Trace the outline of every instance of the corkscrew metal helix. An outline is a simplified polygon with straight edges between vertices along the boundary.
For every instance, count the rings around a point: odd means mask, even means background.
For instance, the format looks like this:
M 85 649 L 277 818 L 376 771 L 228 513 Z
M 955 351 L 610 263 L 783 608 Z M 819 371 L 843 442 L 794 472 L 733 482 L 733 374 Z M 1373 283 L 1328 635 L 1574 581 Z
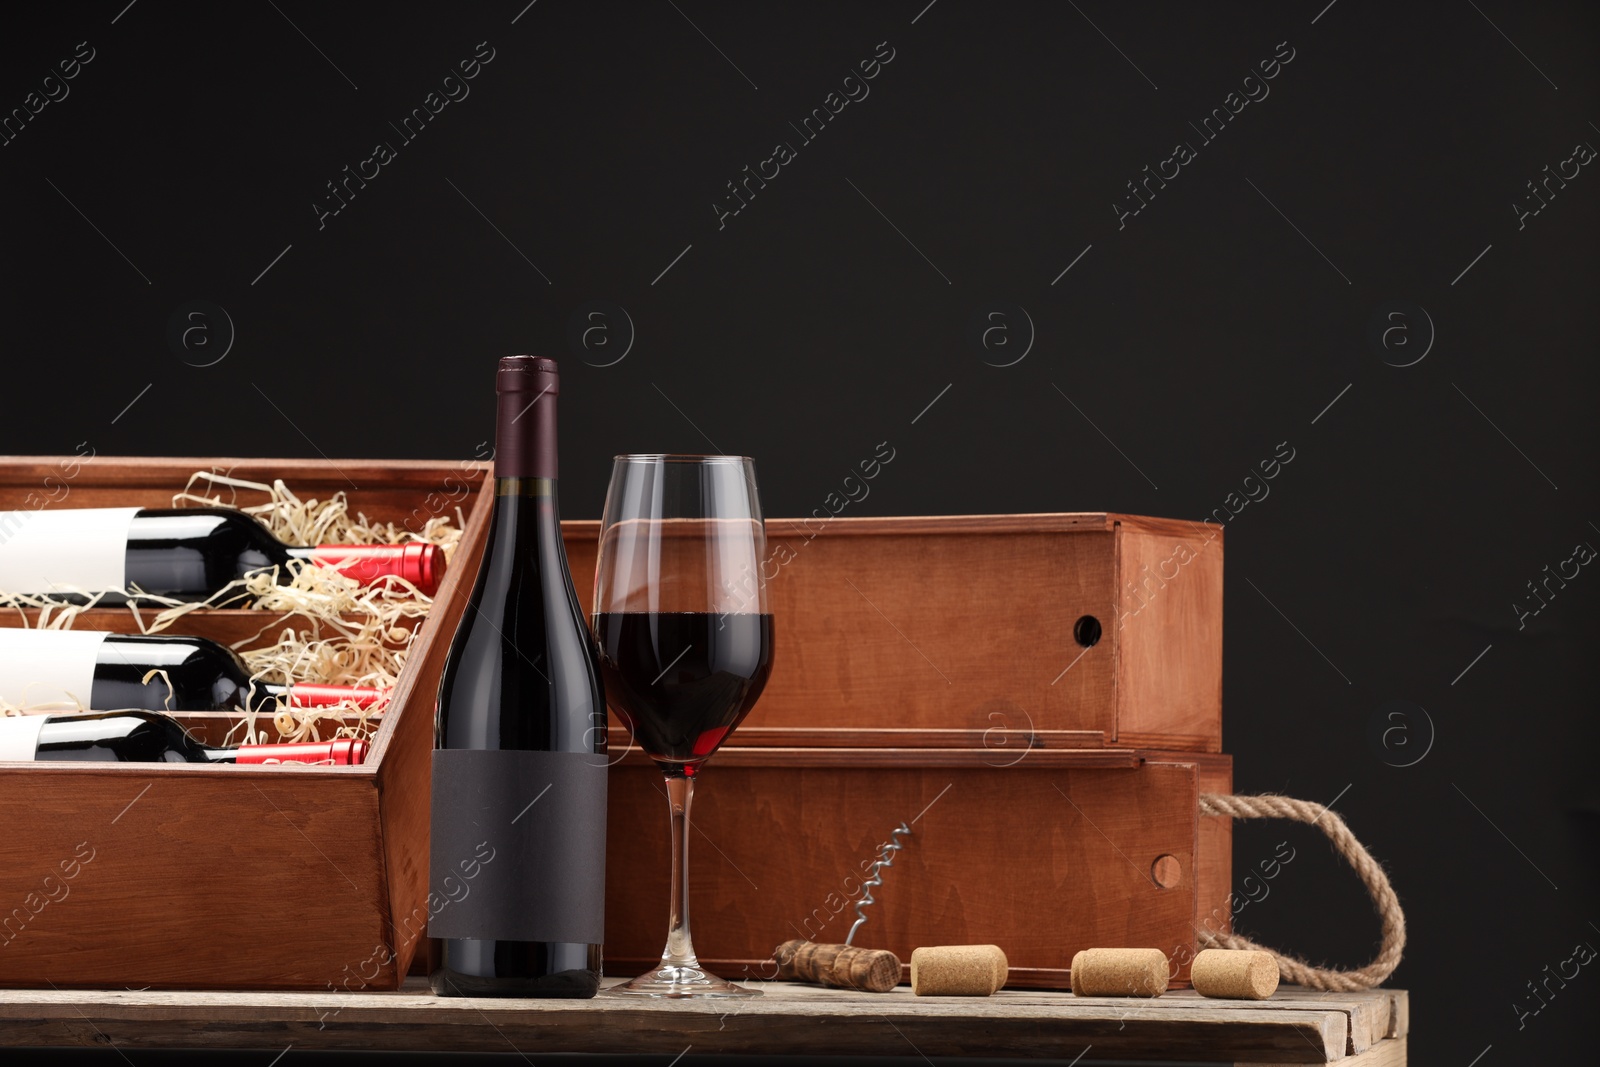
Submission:
M 880 846 L 880 858 L 869 866 L 867 879 L 862 882 L 862 895 L 855 905 L 856 920 L 851 926 L 843 943 L 850 946 L 857 931 L 867 920 L 864 909 L 875 902 L 872 889 L 883 885 L 881 874 L 883 870 L 892 867 L 895 853 L 904 849 L 899 839 L 903 836 L 909 836 L 913 832 L 908 824 L 903 821 L 898 828 L 891 832 L 889 841 Z

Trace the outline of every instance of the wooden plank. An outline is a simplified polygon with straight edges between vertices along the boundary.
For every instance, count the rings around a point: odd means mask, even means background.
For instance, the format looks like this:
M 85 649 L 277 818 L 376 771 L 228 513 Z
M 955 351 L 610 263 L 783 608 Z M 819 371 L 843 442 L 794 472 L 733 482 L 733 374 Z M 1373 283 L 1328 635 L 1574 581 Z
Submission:
M 1206 816 L 1199 819 L 1196 922 L 1199 927 L 1223 933 L 1231 932 L 1232 820 L 1226 817 Z M 1199 789 L 1201 793 L 1228 795 L 1232 793 L 1232 758 L 1210 757 L 1199 761 Z
M 1404 1039 L 1386 1041 L 1357 1057 L 1343 1058 L 1349 1006 L 1364 995 L 1314 1002 L 1293 995 L 1266 1002 L 1209 1001 L 1181 991 L 1150 1001 L 1004 991 L 988 998 L 916 998 L 904 987 L 886 994 L 867 994 L 784 983 L 750 983 L 765 995 L 747 1001 L 651 1002 L 602 997 L 586 1001 L 462 1000 L 433 997 L 414 979 L 397 993 L 165 993 L 149 991 L 82 992 L 41 990 L 0 991 L 0 1046 L 170 1047 L 174 1048 L 351 1049 L 557 1053 L 571 1052 L 680 1054 L 691 1044 L 697 1053 L 1020 1057 L 1069 1059 L 1087 1051 L 1095 1059 L 1202 1058 L 1256 1064 L 1340 1063 L 1346 1067 L 1403 1067 Z
M 386 487 L 415 488 L 439 484 L 444 474 L 458 473 L 463 480 L 475 480 L 489 469 L 489 464 L 467 461 L 453 465 L 437 460 L 373 459 L 322 459 L 242 457 L 54 456 L 0 455 L 0 487 L 33 487 L 49 477 L 60 478 L 63 465 L 74 465 L 79 473 L 65 480 L 71 489 L 81 485 L 119 485 L 176 492 L 194 471 L 227 472 L 238 479 L 268 483 L 281 476 L 293 489 L 295 481 L 351 488 L 350 482 Z
M 118 986 L 143 987 L 317 988 L 335 980 L 347 964 L 360 964 L 386 933 L 374 768 L 117 764 L 97 766 L 53 762 L 0 772 L 0 809 L 29 814 L 0 834 L 0 896 L 11 908 L 0 958 L 0 985 Z
M 1131 768 L 1140 765 L 1140 754 L 1132 750 L 1099 748 L 1077 749 L 926 748 L 777 746 L 747 747 L 736 744 L 719 749 L 710 767 L 834 768 L 855 767 L 899 768 L 986 767 L 1003 770 L 1026 761 L 1030 767 L 1083 768 Z M 620 730 L 611 757 L 614 765 L 641 766 L 651 763 L 641 750 L 630 746 L 626 730 Z
M 1407 1049 L 1407 1040 L 1403 1037 L 1384 1041 L 1363 1053 L 1339 1060 L 1340 1067 L 1407 1067 L 1408 1062 Z M 1250 1067 L 1288 1067 L 1287 1063 L 1250 1064 Z
M 457 504 L 465 511 L 488 466 L 470 462 L 450 464 L 435 460 L 321 460 L 244 458 L 70 457 L 0 456 L 0 509 L 139 506 L 155 508 L 172 507 L 172 498 L 196 471 L 212 471 L 243 480 L 269 484 L 280 478 L 302 499 L 324 499 L 336 492 L 347 492 L 353 509 L 373 520 L 408 524 L 416 530 L 431 515 L 453 515 Z M 239 504 L 263 503 L 262 494 L 239 489 Z M 219 487 L 209 493 L 232 503 L 231 489 Z
M 1198 869 L 1200 861 L 1199 814 L 1189 828 L 1189 847 L 1187 853 L 1171 851 L 1160 857 L 1161 875 L 1157 877 L 1157 864 L 1153 861 L 1146 870 L 1146 876 L 1167 894 L 1182 890 L 1190 896 L 1193 910 L 1187 918 L 1188 926 L 1185 937 L 1179 941 L 1158 945 L 1166 954 L 1169 965 L 1169 985 L 1187 985 L 1190 980 L 1191 965 L 1198 950 L 1198 932 L 1195 921 L 1198 911 Z M 1180 762 L 1153 757 L 1144 765 L 1152 772 L 1172 770 L 1194 775 L 1198 806 L 1199 768 L 1193 761 Z M 1138 944 L 1126 940 L 1123 944 Z
M 1108 513 L 1106 517 L 1110 525 L 1119 525 L 1129 530 L 1159 534 L 1164 537 L 1186 537 L 1207 540 L 1214 534 L 1220 536 L 1223 528 L 1219 523 L 1170 518 L 1165 518 L 1123 513 Z
M 234 609 L 209 609 L 183 614 L 160 633 L 164 636 L 201 636 L 242 651 L 273 644 L 284 630 L 311 631 L 317 624 L 299 613 L 282 614 L 251 608 Z M 141 632 L 138 620 L 127 606 L 84 609 L 74 617 L 71 628 L 80 631 L 137 634 Z M 39 608 L 0 610 L 0 627 L 35 627 L 42 612 Z M 424 619 L 408 617 L 395 620 L 397 626 L 413 633 L 422 627 Z M 148 626 L 161 608 L 145 607 L 138 612 Z M 359 615 L 347 614 L 345 620 L 358 626 L 362 619 Z M 399 642 L 388 642 L 394 647 L 403 647 Z
M 1292 1008 L 1296 1010 L 1334 1010 L 1343 1012 L 1348 1020 L 1346 1045 L 1343 1051 L 1346 1056 L 1358 1055 L 1388 1039 L 1391 1018 L 1392 998 L 1387 990 L 1344 993 L 1303 989 L 1283 989 L 1269 1001 L 1261 1002 L 1238 1001 L 1215 1001 L 1211 1003 L 1259 1004 L 1263 1007 Z
M 829 536 L 896 536 L 955 533 L 1012 534 L 1109 532 L 1118 524 L 1131 531 L 1205 539 L 1222 527 L 1184 520 L 1118 513 L 1081 513 L 1053 512 L 976 515 L 853 517 L 837 516 L 825 519 L 814 514 L 804 518 L 766 518 L 768 537 L 806 537 L 824 528 Z M 585 527 L 574 526 L 591 539 L 598 540 L 599 522 L 588 519 Z
M 823 747 L 952 748 L 989 749 L 1000 764 L 1018 756 L 1026 749 L 1080 749 L 1101 747 L 1105 736 L 1098 731 L 1032 730 L 995 726 L 965 729 L 878 727 L 766 727 L 747 723 L 740 726 L 734 738 L 740 747 Z M 613 717 L 613 737 L 625 737 L 625 728 Z
M 838 517 L 824 518 L 814 513 L 810 518 L 767 519 L 768 537 L 805 538 L 824 528 L 829 536 L 895 536 L 956 533 L 1009 534 L 1102 532 L 1110 531 L 1112 517 L 1105 513 L 1030 513 L 987 515 L 862 517 Z
M 1347 1052 L 1351 1054 L 1360 1053 L 1388 1039 L 1390 1035 L 1393 1000 L 1384 995 L 1351 1012 L 1350 1041 Z
M 1204 753 L 1214 753 L 1220 750 L 1218 742 L 1212 737 L 1150 731 L 1125 731 L 1107 742 L 1121 747 Z
M 1405 1038 L 1409 1033 L 1409 995 L 1407 991 L 1399 990 L 1390 990 L 1390 994 L 1392 1005 L 1389 1031 L 1388 1036 L 1392 1038 Z

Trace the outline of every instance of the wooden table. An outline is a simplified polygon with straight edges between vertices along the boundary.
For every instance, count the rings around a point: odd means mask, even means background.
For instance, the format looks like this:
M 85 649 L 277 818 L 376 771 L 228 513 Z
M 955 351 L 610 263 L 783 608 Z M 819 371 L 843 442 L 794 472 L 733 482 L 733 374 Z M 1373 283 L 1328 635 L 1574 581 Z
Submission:
M 741 1001 L 666 1002 L 604 997 L 580 1001 L 470 1000 L 435 998 L 417 978 L 400 992 L 340 994 L 37 990 L 0 990 L 0 1047 L 38 1046 L 370 1050 L 553 1053 L 756 1054 L 1027 1057 L 1061 1059 L 1197 1059 L 1259 1065 L 1339 1062 L 1346 1067 L 1402 1067 L 1406 1062 L 1407 992 L 1382 989 L 1348 995 L 1283 989 L 1266 1002 L 1208 1000 L 1184 989 L 1153 1000 L 1075 997 L 1071 994 L 1006 990 L 987 998 L 916 998 L 904 986 L 886 994 L 857 993 L 789 983 L 745 983 L 765 995 Z

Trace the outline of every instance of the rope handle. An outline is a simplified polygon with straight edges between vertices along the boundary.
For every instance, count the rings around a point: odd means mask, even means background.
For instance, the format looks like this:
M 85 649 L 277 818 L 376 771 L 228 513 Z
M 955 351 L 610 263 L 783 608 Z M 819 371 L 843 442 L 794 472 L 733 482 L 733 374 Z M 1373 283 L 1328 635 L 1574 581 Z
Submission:
M 1276 959 L 1282 980 L 1315 989 L 1338 991 L 1360 991 L 1380 985 L 1399 966 L 1405 942 L 1405 918 L 1397 897 L 1384 870 L 1348 828 L 1339 815 L 1322 804 L 1278 796 L 1243 796 L 1200 794 L 1199 807 L 1201 814 L 1241 819 L 1262 818 L 1283 818 L 1307 823 L 1321 829 L 1342 857 L 1351 864 L 1367 889 L 1382 923 L 1381 945 L 1375 958 L 1365 966 L 1351 971 L 1317 967 L 1297 957 L 1277 952 L 1240 935 L 1204 930 L 1197 931 L 1203 947 L 1265 951 Z

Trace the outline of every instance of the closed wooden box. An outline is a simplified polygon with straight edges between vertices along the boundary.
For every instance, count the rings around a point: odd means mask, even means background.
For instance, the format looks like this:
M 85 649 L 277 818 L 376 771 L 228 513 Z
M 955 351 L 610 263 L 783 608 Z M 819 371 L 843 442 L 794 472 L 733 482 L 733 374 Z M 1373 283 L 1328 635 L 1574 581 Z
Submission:
M 0 764 L 0 809 L 8 814 L 0 845 L 0 985 L 244 989 L 394 989 L 404 979 L 427 918 L 428 785 L 437 679 L 480 553 L 488 507 L 481 466 L 427 462 L 96 458 L 91 461 L 14 457 L 0 460 L 0 510 L 48 507 L 167 506 L 194 471 L 215 468 L 250 481 L 282 479 L 304 499 L 345 490 L 353 508 L 376 520 L 419 523 L 459 505 L 469 519 L 451 567 L 415 642 L 364 765 L 353 767 L 236 766 L 54 763 Z M 255 636 L 269 641 L 284 624 L 276 614 L 253 610 L 209 610 L 189 614 L 168 632 L 197 634 L 228 642 Z M 76 626 L 136 633 L 127 607 L 87 610 Z M 219 743 L 236 718 L 221 712 L 181 716 L 194 734 Z M 18 614 L 0 611 L 0 625 L 18 625 Z
M 1120 514 L 1064 514 L 766 520 L 769 557 L 763 565 L 775 621 L 775 666 L 759 704 L 735 738 L 745 745 L 755 730 L 770 738 L 822 729 L 871 732 L 873 747 L 900 738 L 915 747 L 958 740 L 979 748 L 986 731 L 1019 730 L 1051 748 L 1111 747 L 1212 752 L 1221 751 L 1222 532 L 1219 526 Z M 590 595 L 599 524 L 564 523 L 572 571 L 582 598 Z
M 725 978 L 772 979 L 771 949 L 790 938 L 842 943 L 857 916 L 853 906 L 884 842 L 900 843 L 853 944 L 893 950 L 906 965 L 916 946 L 993 943 L 1006 950 L 1014 987 L 1068 988 L 1071 957 L 1081 948 L 1130 946 L 1161 948 L 1174 963 L 1173 984 L 1186 984 L 1198 926 L 1226 927 L 1231 834 L 1228 820 L 1197 816 L 1197 793 L 1231 791 L 1231 760 L 1226 755 L 1110 749 L 842 749 L 819 747 L 724 747 L 701 775 L 693 812 L 691 902 L 695 946 L 702 961 Z M 666 925 L 668 862 L 666 803 L 658 772 L 635 751 L 611 769 L 605 966 L 610 974 L 640 973 L 659 958 Z

